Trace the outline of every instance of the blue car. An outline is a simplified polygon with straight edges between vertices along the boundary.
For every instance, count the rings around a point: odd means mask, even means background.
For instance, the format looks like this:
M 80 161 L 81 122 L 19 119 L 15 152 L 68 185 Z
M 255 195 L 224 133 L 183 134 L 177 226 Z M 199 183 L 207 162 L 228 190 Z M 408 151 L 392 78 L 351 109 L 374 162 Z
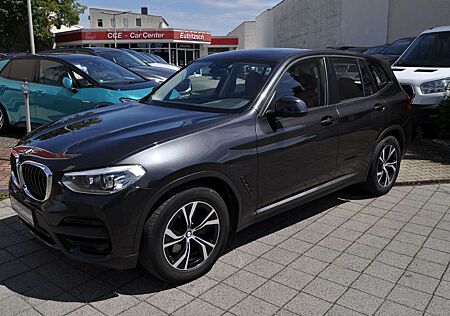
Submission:
M 68 115 L 103 106 L 124 102 L 139 100 L 151 92 L 156 83 L 146 80 L 139 75 L 101 57 L 82 55 L 54 55 L 50 56 L 34 55 L 27 55 L 16 58 L 0 60 L 0 133 L 12 125 L 24 125 L 26 121 L 24 99 L 21 87 L 24 80 L 29 81 L 31 123 L 37 125 L 46 124 Z

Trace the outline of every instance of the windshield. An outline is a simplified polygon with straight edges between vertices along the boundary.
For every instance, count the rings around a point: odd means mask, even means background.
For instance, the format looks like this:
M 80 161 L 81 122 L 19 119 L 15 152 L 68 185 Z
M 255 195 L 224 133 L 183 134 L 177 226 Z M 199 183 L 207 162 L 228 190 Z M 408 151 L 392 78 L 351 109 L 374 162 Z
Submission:
M 151 58 L 149 56 L 137 51 L 129 50 L 127 50 L 125 51 L 131 54 L 135 57 L 139 59 L 145 63 L 151 63 L 156 62 Z
M 414 39 L 401 39 L 394 42 L 385 48 L 381 53 L 381 54 L 390 55 L 400 55 L 406 50 L 413 40 Z
M 151 54 L 151 57 L 155 59 L 156 61 L 157 62 L 165 64 L 167 64 L 167 61 L 163 59 L 163 58 L 158 55 L 154 54 Z
M 121 84 L 136 83 L 145 81 L 143 78 L 132 72 L 114 63 L 104 59 L 98 58 L 78 58 L 80 59 L 70 60 L 73 65 L 91 77 L 96 81 L 101 84 L 106 84 L 115 85 Z
M 219 60 L 212 61 L 200 61 L 192 63 L 158 88 L 150 97 L 146 102 L 155 101 L 162 101 L 164 105 L 171 106 L 186 106 L 195 110 L 211 110 L 223 112 L 238 112 L 249 106 L 259 93 L 272 71 L 273 65 L 265 63 Z
M 117 50 L 113 51 L 105 51 L 97 52 L 98 55 L 102 57 L 120 65 L 126 68 L 143 66 L 147 65 L 142 61 L 129 53 L 125 51 Z
M 421 35 L 417 39 L 409 48 L 399 60 L 396 64 L 396 66 L 417 67 L 450 67 L 450 32 L 439 32 L 437 33 L 429 33 Z

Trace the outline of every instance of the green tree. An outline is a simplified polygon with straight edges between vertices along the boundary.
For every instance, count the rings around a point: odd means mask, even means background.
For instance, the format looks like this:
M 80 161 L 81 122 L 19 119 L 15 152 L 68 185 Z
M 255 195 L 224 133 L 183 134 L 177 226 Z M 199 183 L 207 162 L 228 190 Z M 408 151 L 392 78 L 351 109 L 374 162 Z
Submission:
M 51 44 L 51 35 L 50 30 L 52 26 L 61 27 L 62 25 L 71 26 L 79 23 L 79 15 L 85 11 L 86 7 L 81 5 L 77 0 L 32 0 L 32 6 L 34 30 L 35 42 L 37 50 L 50 48 Z M 27 4 L 27 0 L 0 0 L 0 52 L 26 52 L 30 51 L 28 25 Z

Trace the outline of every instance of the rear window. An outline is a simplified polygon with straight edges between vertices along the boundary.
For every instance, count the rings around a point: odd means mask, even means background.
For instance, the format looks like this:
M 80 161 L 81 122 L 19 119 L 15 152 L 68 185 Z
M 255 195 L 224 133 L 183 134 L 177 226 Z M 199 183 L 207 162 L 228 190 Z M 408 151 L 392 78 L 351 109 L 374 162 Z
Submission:
M 378 64 L 374 62 L 369 62 L 369 67 L 375 80 L 378 90 L 380 90 L 389 84 L 390 80 L 389 76 L 383 68 L 383 67 Z
M 363 61 L 359 60 L 359 63 L 361 71 L 363 87 L 365 97 L 370 96 L 376 93 L 378 89 L 377 88 L 370 72 L 370 71 L 366 65 Z
M 21 81 L 26 80 L 31 82 L 35 80 L 35 65 L 36 63 L 34 59 L 16 59 L 11 61 L 8 67 L 3 70 L 7 71 L 9 67 L 9 73 L 7 77 L 14 80 L 19 80 Z

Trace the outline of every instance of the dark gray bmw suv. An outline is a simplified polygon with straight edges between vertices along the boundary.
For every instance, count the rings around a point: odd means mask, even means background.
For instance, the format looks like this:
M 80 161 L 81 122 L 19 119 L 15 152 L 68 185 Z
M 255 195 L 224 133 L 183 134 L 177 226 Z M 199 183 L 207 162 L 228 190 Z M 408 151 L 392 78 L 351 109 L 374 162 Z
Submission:
M 25 137 L 12 152 L 10 191 L 12 205 L 26 225 L 42 240 L 71 258 L 116 268 L 132 268 L 139 262 L 154 275 L 168 282 L 177 283 L 191 280 L 207 272 L 218 258 L 230 233 L 349 185 L 361 182 L 370 195 L 386 194 L 395 183 L 402 158 L 410 139 L 410 103 L 388 66 L 368 56 L 342 52 L 284 49 L 267 49 L 229 52 L 201 58 L 184 68 L 140 102 L 109 106 L 65 118 L 38 129 Z

